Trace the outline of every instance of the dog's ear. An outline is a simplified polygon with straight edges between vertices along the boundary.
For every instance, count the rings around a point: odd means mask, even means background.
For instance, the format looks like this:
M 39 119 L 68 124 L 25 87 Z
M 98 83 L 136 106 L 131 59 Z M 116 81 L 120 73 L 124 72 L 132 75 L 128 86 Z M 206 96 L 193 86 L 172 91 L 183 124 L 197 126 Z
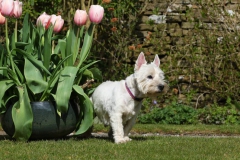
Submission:
M 147 64 L 147 60 L 146 62 L 144 54 L 142 51 L 139 55 L 135 65 L 135 70 L 134 68 L 135 71 L 140 69 L 140 68 L 143 64 Z
M 151 63 L 155 64 L 158 68 L 160 65 L 160 60 L 157 54 L 156 53 L 154 61 Z

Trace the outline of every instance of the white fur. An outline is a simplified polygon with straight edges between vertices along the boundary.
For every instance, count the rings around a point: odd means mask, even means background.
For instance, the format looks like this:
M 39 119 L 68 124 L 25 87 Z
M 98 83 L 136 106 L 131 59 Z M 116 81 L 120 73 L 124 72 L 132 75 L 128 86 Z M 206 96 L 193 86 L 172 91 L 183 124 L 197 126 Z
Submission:
M 139 98 L 152 97 L 156 96 L 161 93 L 166 91 L 168 87 L 167 86 L 164 80 L 164 75 L 163 71 L 159 67 L 160 61 L 157 55 L 156 55 L 154 60 L 151 64 L 147 64 L 143 53 L 140 53 L 135 65 L 135 72 L 124 80 L 114 82 L 110 81 L 105 82 L 98 86 L 94 92 L 91 98 L 93 103 L 95 112 L 98 117 L 103 123 L 105 125 L 111 125 L 110 133 L 113 132 L 113 136 L 115 143 L 122 143 L 132 140 L 127 136 L 135 123 L 137 116 L 140 111 L 142 102 L 134 100 L 127 91 L 125 85 L 125 81 L 135 97 Z M 160 90 L 159 86 L 164 86 L 164 90 Z

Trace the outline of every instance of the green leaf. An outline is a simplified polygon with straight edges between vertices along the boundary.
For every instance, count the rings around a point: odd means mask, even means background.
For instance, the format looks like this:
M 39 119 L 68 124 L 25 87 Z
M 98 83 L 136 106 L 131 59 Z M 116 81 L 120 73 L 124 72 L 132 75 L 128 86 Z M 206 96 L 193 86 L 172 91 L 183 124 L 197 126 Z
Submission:
M 28 42 L 29 35 L 30 33 L 29 34 L 30 30 L 29 18 L 29 14 L 26 14 L 23 21 L 22 36 L 22 41 L 26 43 Z
M 78 54 L 80 42 L 80 37 L 79 35 L 80 29 L 79 27 L 74 25 L 73 27 L 73 24 L 70 28 L 66 37 L 66 54 L 71 54 L 72 56 L 73 57 L 67 60 L 67 65 L 70 66 L 74 65 L 75 62 Z M 84 28 L 83 26 L 82 28 Z
M 45 68 L 41 62 L 36 59 L 30 54 L 29 54 L 23 50 L 16 48 L 16 51 L 24 56 L 35 65 L 39 67 L 44 70 L 44 71 L 50 75 L 52 74 Z
M 58 46 L 61 46 L 59 48 L 60 50 L 62 59 L 64 59 L 66 56 L 66 40 L 59 40 L 58 42 Z M 68 61 L 64 62 L 64 66 L 68 66 L 67 62 Z
M 78 71 L 76 67 L 67 66 L 61 71 L 59 81 L 58 83 L 56 95 L 54 95 L 54 96 L 57 106 L 58 113 L 61 115 L 60 113 L 64 113 L 67 112 L 68 108 L 68 105 L 70 97 L 72 91 L 72 87 L 76 76 L 77 71 Z
M 76 80 L 76 84 L 79 84 L 81 80 L 82 76 L 81 76 L 86 69 L 94 64 L 98 62 L 99 61 L 95 61 L 93 62 L 92 62 L 86 65 L 80 69 L 78 71 Z
M 79 68 L 86 59 L 90 51 L 92 44 L 93 36 L 95 25 L 92 23 L 85 34 L 84 39 L 83 46 L 80 53 L 80 57 L 78 67 Z
M 10 69 L 6 67 L 0 67 L 0 70 L 6 70 L 8 75 L 10 79 L 14 81 L 15 84 L 20 85 L 21 84 L 18 79 L 17 75 Z
M 27 83 L 27 85 L 29 88 L 33 93 L 33 94 L 37 94 L 43 92 L 46 88 L 48 84 L 46 81 L 44 81 L 41 71 L 33 64 L 26 58 L 25 57 L 24 73 Z
M 61 60 L 63 61 L 58 62 L 58 64 L 52 73 L 52 74 L 49 79 L 48 81 L 48 85 L 46 89 L 42 95 L 41 99 L 39 100 L 43 101 L 50 93 L 52 89 L 55 85 L 55 83 L 56 83 L 59 76 L 60 76 L 59 72 L 60 74 L 63 69 L 61 69 L 62 64 L 69 58 L 72 56 L 70 54 L 67 58 L 66 56 L 65 59 Z
M 28 45 L 29 45 L 29 43 L 21 42 L 17 42 L 15 43 L 16 47 L 24 47 Z
M 65 57 L 68 53 L 71 54 L 72 54 L 72 48 L 74 40 L 74 31 L 72 27 L 71 26 L 66 37 L 66 41 L 65 52 Z M 70 66 L 74 63 L 73 62 L 71 57 L 67 62 L 66 60 L 66 66 Z
M 79 69 L 79 72 L 78 73 L 84 72 L 84 70 L 85 70 L 89 67 L 98 62 L 99 61 L 95 61 L 93 62 L 92 62 Z
M 16 63 L 12 64 L 14 65 L 15 71 L 19 78 L 19 81 L 22 82 L 24 81 L 24 77 L 17 64 Z
M 1 80 L 0 83 L 1 92 L 0 93 L 0 114 L 4 112 L 5 108 L 6 107 L 4 106 L 2 106 L 2 100 L 4 96 L 6 91 L 11 87 L 14 85 L 14 81 L 10 80 Z M 3 107 L 4 107 L 4 109 L 2 109 Z
M 90 68 L 92 69 L 88 69 L 92 72 L 94 79 L 95 80 L 96 80 L 100 82 L 102 82 L 102 76 L 101 71 L 97 68 Z
M 74 65 L 76 61 L 78 56 L 80 44 L 81 40 L 83 36 L 84 30 L 85 27 L 83 26 L 81 27 L 81 31 L 79 27 L 79 26 L 74 25 L 74 36 L 75 34 L 73 41 L 74 45 L 72 45 L 73 47 L 71 48 L 73 56 L 73 63 Z M 80 34 L 79 32 L 80 30 Z
M 45 33 L 44 36 L 44 44 L 43 55 L 42 53 L 43 57 L 43 63 L 45 67 L 45 68 L 49 69 L 49 66 L 51 58 L 50 59 L 52 52 L 52 43 L 51 45 L 52 41 L 53 27 L 52 25 Z
M 91 101 L 87 95 L 86 95 L 81 87 L 77 85 L 74 85 L 73 88 L 76 93 L 78 93 L 80 100 L 80 109 L 83 114 L 81 118 L 80 119 L 81 123 L 77 128 L 75 135 L 79 135 L 86 132 L 93 124 L 93 106 Z
M 83 77 L 84 75 L 85 77 L 93 79 L 94 78 L 92 72 L 90 70 L 86 69 L 83 73 Z
M 13 138 L 15 138 L 18 140 L 24 140 L 24 141 L 28 140 L 31 135 L 32 131 L 32 127 L 33 117 L 32 110 L 29 99 L 27 89 L 25 85 L 22 86 L 24 87 L 17 87 L 19 94 L 19 101 L 15 103 L 12 109 L 12 115 L 15 128 L 15 134 L 14 132 Z

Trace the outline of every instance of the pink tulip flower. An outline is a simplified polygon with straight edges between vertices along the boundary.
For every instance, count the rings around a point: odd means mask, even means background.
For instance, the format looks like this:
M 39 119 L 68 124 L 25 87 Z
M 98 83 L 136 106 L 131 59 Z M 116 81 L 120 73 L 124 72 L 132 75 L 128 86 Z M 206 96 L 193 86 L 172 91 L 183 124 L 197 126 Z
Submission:
M 14 4 L 13 0 L 3 0 L 0 2 L 0 6 L 1 14 L 4 16 L 11 16 L 14 6 Z
M 89 15 L 90 21 L 96 24 L 98 24 L 102 21 L 104 13 L 104 8 L 99 5 L 91 5 L 90 9 L 89 10 Z
M 4 24 L 6 20 L 6 19 L 0 12 L 0 24 Z
M 82 26 L 86 24 L 88 17 L 87 12 L 84 10 L 78 10 L 80 9 L 76 10 L 74 17 L 74 23 L 78 26 Z
M 51 24 L 54 26 L 53 29 L 54 32 L 56 33 L 60 32 L 63 26 L 64 22 L 64 21 L 61 16 L 52 15 L 50 19 Z
M 50 24 L 50 20 L 51 16 L 46 14 L 45 12 L 39 16 L 37 20 L 37 26 L 43 25 L 41 26 L 45 27 L 46 30 L 48 28 Z
M 14 7 L 12 13 L 12 14 L 15 18 L 19 18 L 22 14 L 22 2 L 19 2 L 19 0 L 17 0 L 12 3 L 14 3 Z

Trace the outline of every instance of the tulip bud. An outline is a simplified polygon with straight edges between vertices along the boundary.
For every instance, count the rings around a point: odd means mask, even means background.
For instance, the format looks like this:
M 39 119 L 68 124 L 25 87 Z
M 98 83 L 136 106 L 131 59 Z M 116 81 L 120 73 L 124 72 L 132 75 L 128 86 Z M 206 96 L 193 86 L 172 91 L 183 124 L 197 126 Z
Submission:
M 63 26 L 64 22 L 64 21 L 61 16 L 52 15 L 50 20 L 51 24 L 55 27 L 53 27 L 53 31 L 56 33 L 60 32 Z
M 78 10 L 80 9 L 76 10 L 74 17 L 74 22 L 77 26 L 81 26 L 86 24 L 88 17 L 87 12 L 84 10 Z
M 1 14 L 4 16 L 11 16 L 13 9 L 14 5 L 13 0 L 2 0 L 0 4 L 0 5 Z
M 51 16 L 46 14 L 45 12 L 39 16 L 37 20 L 37 26 L 42 25 L 44 27 L 45 27 L 46 30 L 48 28 L 50 24 L 50 20 Z
M 22 2 L 19 2 L 19 0 L 17 0 L 12 3 L 14 3 L 14 7 L 12 13 L 12 14 L 15 18 L 19 18 L 22 14 Z
M 104 8 L 99 5 L 91 5 L 90 9 L 89 10 L 89 15 L 90 21 L 96 24 L 99 24 L 102 20 L 104 13 Z
M 0 24 L 4 24 L 6 20 L 6 19 L 0 12 Z

